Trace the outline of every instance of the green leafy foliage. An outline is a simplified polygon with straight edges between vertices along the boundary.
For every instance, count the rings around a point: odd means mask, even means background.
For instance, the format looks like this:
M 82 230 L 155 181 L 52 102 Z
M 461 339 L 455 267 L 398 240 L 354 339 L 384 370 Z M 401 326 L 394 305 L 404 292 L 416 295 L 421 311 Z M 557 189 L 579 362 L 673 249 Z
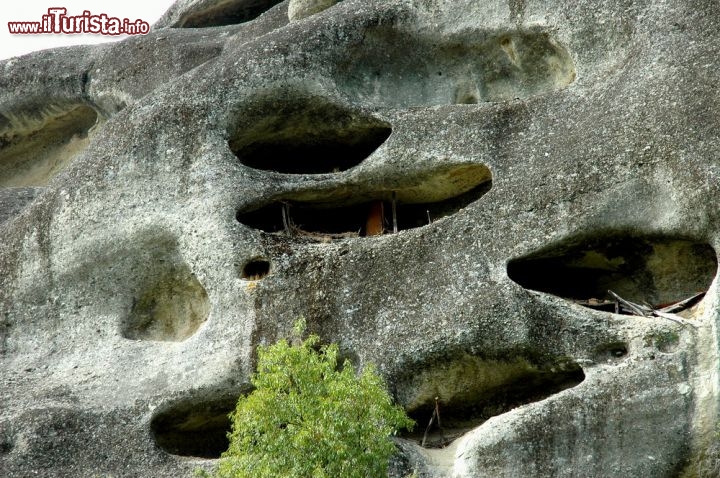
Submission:
M 414 424 L 400 407 L 393 404 L 381 378 L 370 365 L 358 375 L 348 361 L 338 368 L 338 348 L 335 344 L 319 346 L 319 337 L 312 335 L 300 342 L 305 323 L 297 322 L 298 344 L 294 345 L 284 340 L 270 346 L 258 348 L 258 370 L 251 380 L 256 389 L 250 394 L 239 399 L 236 409 L 231 415 L 232 429 L 229 448 L 223 455 L 214 474 L 217 478 L 262 477 L 309 477 L 318 478 L 386 476 L 389 459 L 396 450 L 390 436 L 401 428 L 411 428 Z

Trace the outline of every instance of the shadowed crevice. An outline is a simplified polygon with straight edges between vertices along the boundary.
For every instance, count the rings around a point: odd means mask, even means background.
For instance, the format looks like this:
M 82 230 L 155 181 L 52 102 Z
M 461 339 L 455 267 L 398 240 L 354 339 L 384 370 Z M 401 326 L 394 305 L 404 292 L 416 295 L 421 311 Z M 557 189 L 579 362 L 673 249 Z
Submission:
M 253 259 L 245 264 L 242 270 L 241 277 L 246 280 L 254 281 L 261 280 L 270 274 L 271 266 L 270 261 L 263 259 Z
M 372 117 L 329 102 L 321 98 L 303 97 L 292 97 L 278 105 L 271 100 L 261 100 L 252 111 L 245 113 L 242 124 L 238 125 L 229 143 L 230 148 L 242 164 L 252 168 L 288 174 L 319 174 L 345 171 L 361 163 L 386 141 L 392 132 L 390 125 Z
M 237 219 L 241 224 L 268 233 L 276 233 L 321 240 L 331 238 L 368 237 L 391 233 L 397 228 L 397 232 L 425 226 L 445 217 L 452 215 L 484 196 L 492 187 L 489 171 L 483 166 L 477 166 L 487 171 L 487 175 L 482 175 L 481 183 L 460 194 L 439 201 L 423 202 L 421 188 L 409 188 L 406 195 L 402 190 L 396 192 L 396 200 L 394 205 L 389 193 L 378 194 L 378 199 L 355 204 L 336 204 L 325 202 L 301 202 L 279 201 L 254 210 L 238 212 Z M 398 198 L 411 198 L 419 202 L 405 202 Z
M 218 1 L 213 5 L 201 10 L 189 13 L 178 22 L 178 27 L 183 28 L 202 28 L 231 25 L 243 23 L 253 20 L 274 6 L 282 2 L 282 0 L 226 0 L 224 1 Z
M 181 456 L 205 458 L 218 458 L 228 448 L 229 442 L 227 434 L 231 429 L 231 422 L 228 414 L 235 409 L 237 398 L 225 397 L 182 400 L 172 404 L 155 415 L 151 422 L 151 432 L 158 446 L 168 453 Z

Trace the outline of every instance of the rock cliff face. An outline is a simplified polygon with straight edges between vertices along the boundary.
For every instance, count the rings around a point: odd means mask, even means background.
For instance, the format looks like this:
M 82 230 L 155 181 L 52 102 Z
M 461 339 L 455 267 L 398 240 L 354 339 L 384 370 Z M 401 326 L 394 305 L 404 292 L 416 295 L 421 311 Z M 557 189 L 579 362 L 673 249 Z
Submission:
M 0 62 L 0 476 L 184 476 L 197 467 L 209 468 L 225 445 L 226 415 L 239 395 L 248 391 L 256 346 L 287 336 L 298 316 L 360 366 L 373 361 L 388 380 L 393 395 L 419 423 L 419 432 L 399 438 L 394 475 L 473 477 L 714 477 L 719 398 L 717 253 L 720 242 L 720 62 L 720 6 L 712 0 L 394 0 L 290 3 L 268 0 L 179 0 L 148 35 L 109 45 L 50 50 Z M 418 445 L 438 397 L 444 430 L 432 429 L 424 448 Z M 652 311 L 700 294 L 682 310 Z M 620 304 L 607 290 L 638 306 Z

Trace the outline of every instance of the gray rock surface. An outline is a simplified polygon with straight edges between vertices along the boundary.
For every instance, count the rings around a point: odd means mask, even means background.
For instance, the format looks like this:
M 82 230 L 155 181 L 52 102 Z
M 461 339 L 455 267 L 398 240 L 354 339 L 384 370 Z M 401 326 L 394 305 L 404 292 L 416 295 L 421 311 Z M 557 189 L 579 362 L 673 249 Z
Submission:
M 298 317 L 358 364 L 377 363 L 396 399 L 419 421 L 418 431 L 396 438 L 401 452 L 393 462 L 393 474 L 441 477 L 718 477 L 717 419 L 719 402 L 717 249 L 720 245 L 719 79 L 720 5 L 710 0 L 577 1 L 345 0 L 316 15 L 288 23 L 288 2 L 179 0 L 148 35 L 109 45 L 50 50 L 0 62 L 0 475 L 9 477 L 190 476 L 196 467 L 210 468 L 224 446 L 226 414 L 249 387 L 255 347 L 287 336 Z M 704 298 L 675 316 L 635 316 L 602 309 L 608 288 L 634 303 L 660 307 L 706 291 Z M 427 448 L 419 445 L 437 398 L 445 428 L 429 432 Z

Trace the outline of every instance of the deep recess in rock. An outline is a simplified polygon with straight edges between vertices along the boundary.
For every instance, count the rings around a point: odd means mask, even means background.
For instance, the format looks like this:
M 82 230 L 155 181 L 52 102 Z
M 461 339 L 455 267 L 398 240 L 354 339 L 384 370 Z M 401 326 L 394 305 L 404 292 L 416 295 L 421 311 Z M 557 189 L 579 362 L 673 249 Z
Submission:
M 230 0 L 228 1 L 220 1 L 211 7 L 200 11 L 193 12 L 189 14 L 179 22 L 179 27 L 184 28 L 197 28 L 221 26 L 237 24 L 247 22 L 256 18 L 272 7 L 282 2 L 282 0 Z
M 262 259 L 256 259 L 248 262 L 243 268 L 241 278 L 248 280 L 260 280 L 267 276 L 270 272 L 270 262 L 266 260 Z
M 387 140 L 392 131 L 390 125 L 369 116 L 354 112 L 320 99 L 297 98 L 286 100 L 282 105 L 264 104 L 260 111 L 244 113 L 244 125 L 238 126 L 236 134 L 229 142 L 230 148 L 242 164 L 253 168 L 291 174 L 319 174 L 343 171 L 358 165 Z
M 96 124 L 98 117 L 96 112 L 90 107 L 83 105 L 69 107 L 51 106 L 24 114 L 16 115 L 15 120 L 7 123 L 17 125 L 5 130 L 0 136 L 0 187 L 23 187 L 44 186 L 63 169 L 87 146 L 89 130 Z
M 627 343 L 618 341 L 619 342 L 612 342 L 598 346 L 595 351 L 593 359 L 594 361 L 599 362 L 615 361 L 620 360 L 627 356 L 628 352 L 628 347 Z
M 126 338 L 135 340 L 182 341 L 193 335 L 208 316 L 210 307 L 207 292 L 186 265 L 172 265 L 160 275 L 148 280 L 133 303 L 130 313 L 122 325 L 122 335 Z
M 572 240 L 509 262 L 507 267 L 508 277 L 523 287 L 578 301 L 586 301 L 590 299 L 610 299 L 609 289 L 628 300 L 659 306 L 677 302 L 703 291 L 707 291 L 717 272 L 717 260 L 715 252 L 710 245 L 690 240 L 667 237 L 641 237 L 613 232 L 590 239 Z
M 204 458 L 218 458 L 228 448 L 229 442 L 227 434 L 231 429 L 231 422 L 228 416 L 235 408 L 237 398 L 224 397 L 216 399 L 204 400 L 184 400 L 176 403 L 166 408 L 154 416 L 151 422 L 151 428 L 152 434 L 158 446 L 165 451 L 173 455 L 188 456 Z
M 442 427 L 442 434 L 436 424 L 430 430 L 426 446 L 431 447 L 443 446 L 492 417 L 506 412 L 521 405 L 539 401 L 581 383 L 585 377 L 583 370 L 576 362 L 564 357 L 542 360 L 519 357 L 512 359 L 488 359 L 466 354 L 414 372 L 411 376 L 397 380 L 398 400 L 417 424 L 414 430 L 403 436 L 420 442 L 431 419 L 435 406 L 435 397 L 439 398 L 439 408 Z
M 15 445 L 15 441 L 13 435 L 9 429 L 0 429 L 0 454 L 8 454 L 14 449 Z
M 393 232 L 392 201 L 379 199 L 358 204 L 330 206 L 325 203 L 276 202 L 264 207 L 247 212 L 238 212 L 236 220 L 247 226 L 270 233 L 288 233 L 320 238 L 333 237 L 363 237 Z M 406 230 L 424 226 L 439 219 L 452 215 L 486 194 L 492 188 L 492 181 L 488 180 L 468 191 L 454 197 L 440 201 L 427 203 L 396 203 L 396 214 L 398 231 Z
M 547 33 L 539 29 L 504 31 L 489 31 L 459 34 L 440 39 L 436 36 L 426 37 L 419 33 L 383 26 L 369 30 L 357 48 L 348 52 L 346 61 L 338 67 L 338 88 L 350 97 L 369 105 L 403 107 L 492 102 L 524 98 L 562 88 L 573 82 L 577 73 L 569 52 Z M 402 50 L 394 47 L 399 44 L 407 45 Z

